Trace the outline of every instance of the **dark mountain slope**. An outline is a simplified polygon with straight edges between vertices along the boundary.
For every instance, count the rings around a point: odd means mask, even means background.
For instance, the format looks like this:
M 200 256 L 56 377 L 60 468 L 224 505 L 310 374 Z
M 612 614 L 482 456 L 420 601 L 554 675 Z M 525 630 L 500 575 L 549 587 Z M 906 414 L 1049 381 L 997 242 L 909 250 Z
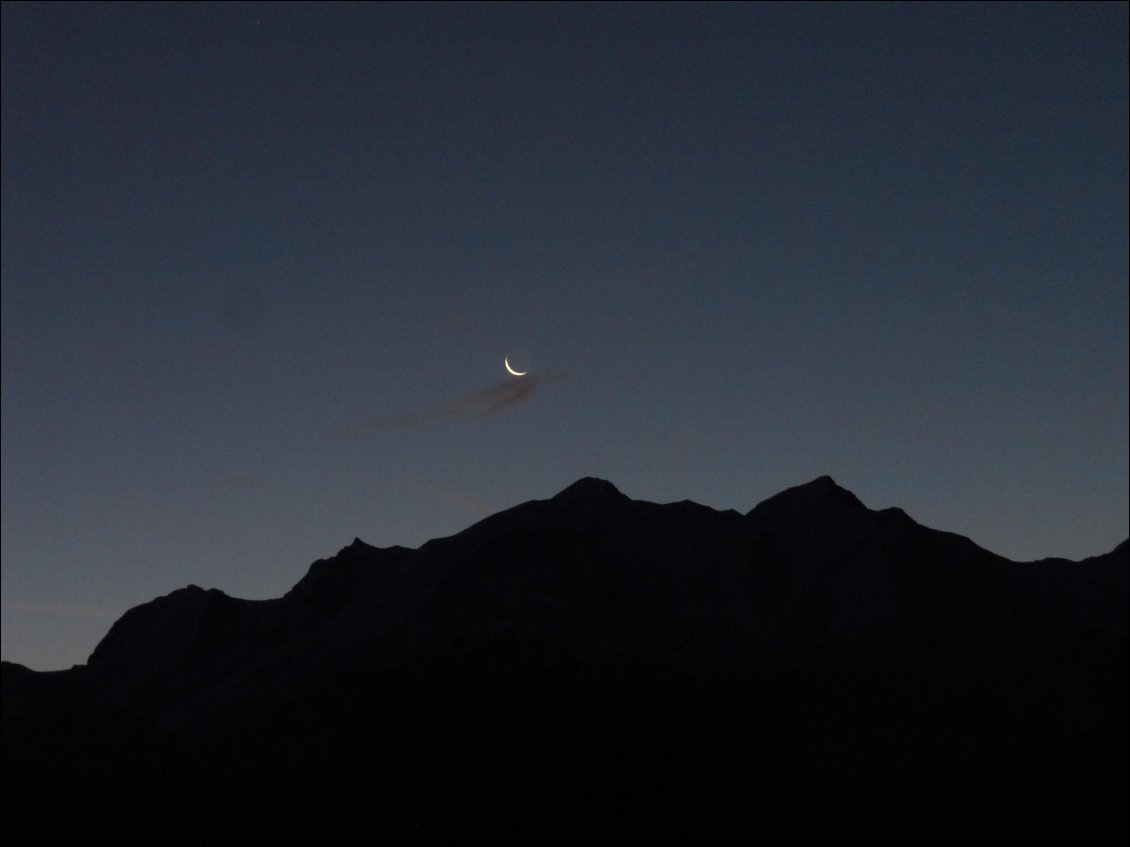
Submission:
M 132 610 L 113 627 L 84 668 L 50 676 L 4 667 L 5 809 L 11 784 L 25 810 L 101 796 L 114 774 L 174 773 L 156 795 L 198 799 L 202 816 L 270 841 L 339 839 L 569 841 L 597 832 L 620 839 L 700 840 L 715 831 L 767 838 L 867 836 L 876 841 L 942 841 L 976 831 L 995 843 L 1025 843 L 1039 833 L 1062 832 L 1083 813 L 1092 837 L 1125 831 L 1118 792 L 1126 779 L 1124 698 L 1130 561 L 1127 546 L 1083 562 L 1011 563 L 958 536 L 922 527 L 898 509 L 872 510 L 824 476 L 770 498 L 743 516 L 685 502 L 662 505 L 630 500 L 604 480 L 583 479 L 548 500 L 525 503 L 416 550 L 374 548 L 358 541 L 319 563 L 282 599 L 248 602 L 191 586 Z M 58 787 L 59 761 L 117 738 L 94 773 Z M 42 833 L 43 817 L 18 811 L 5 817 L 5 834 Z M 1028 806 L 1044 810 L 1041 826 L 1017 827 Z M 160 767 L 137 755 L 159 750 Z

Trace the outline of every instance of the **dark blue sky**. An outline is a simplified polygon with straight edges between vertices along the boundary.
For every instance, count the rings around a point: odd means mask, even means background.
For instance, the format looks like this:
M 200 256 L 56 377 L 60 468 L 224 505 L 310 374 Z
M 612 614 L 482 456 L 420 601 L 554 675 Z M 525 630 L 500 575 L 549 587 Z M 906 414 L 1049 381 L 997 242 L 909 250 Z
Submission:
M 248 597 L 276 596 L 356 535 L 375 545 L 415 545 L 527 499 L 547 497 L 584 474 L 609 478 L 631 497 L 746 509 L 775 492 L 827 472 L 873 507 L 900 505 L 922 523 L 961 533 L 1012 559 L 1104 553 L 1128 535 L 1128 340 L 1127 5 L 349 5 L 3 5 L 3 508 L 3 657 L 44 669 L 80 662 L 124 609 L 191 582 Z M 529 391 L 501 385 L 505 354 L 531 371 Z

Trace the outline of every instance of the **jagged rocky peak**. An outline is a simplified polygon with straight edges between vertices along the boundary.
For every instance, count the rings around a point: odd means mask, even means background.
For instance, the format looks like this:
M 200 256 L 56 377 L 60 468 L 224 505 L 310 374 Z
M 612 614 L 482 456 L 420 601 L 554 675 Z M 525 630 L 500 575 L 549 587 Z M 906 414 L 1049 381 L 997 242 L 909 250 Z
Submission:
M 339 555 L 349 552 L 364 552 L 377 550 L 378 548 L 368 544 L 360 539 L 359 537 L 355 537 L 353 541 L 339 552 Z
M 159 596 L 137 608 L 150 607 L 156 609 L 164 609 L 196 605 L 220 597 L 227 597 L 226 593 L 216 588 L 205 589 L 195 584 L 188 584 L 182 588 L 176 589 L 168 594 Z
M 811 516 L 824 515 L 831 513 L 866 512 L 867 508 L 853 493 L 841 487 L 829 475 L 823 475 L 808 483 L 790 488 L 758 504 L 749 514 L 753 516 L 771 515 L 782 515 L 804 513 Z
M 612 483 L 602 479 L 591 477 L 584 477 L 567 487 L 552 498 L 554 501 L 606 498 L 627 499 Z
M 342 548 L 333 558 L 320 560 L 314 563 L 315 566 L 325 563 L 363 563 L 372 565 L 385 564 L 398 559 L 408 552 L 409 548 L 398 545 L 387 547 L 378 547 L 367 543 L 356 537 L 352 543 Z
M 346 590 L 356 586 L 372 572 L 384 565 L 391 565 L 411 551 L 407 548 L 399 546 L 381 548 L 369 544 L 356 537 L 353 542 L 340 550 L 335 556 L 317 560 L 311 564 L 306 574 L 285 596 L 291 598 L 300 597 L 313 592 Z
M 207 609 L 229 604 L 233 601 L 220 589 L 205 589 L 192 584 L 130 609 L 115 623 L 94 650 L 88 661 L 89 665 L 110 664 L 150 664 L 169 660 L 170 656 L 178 654 L 195 638 L 198 624 Z

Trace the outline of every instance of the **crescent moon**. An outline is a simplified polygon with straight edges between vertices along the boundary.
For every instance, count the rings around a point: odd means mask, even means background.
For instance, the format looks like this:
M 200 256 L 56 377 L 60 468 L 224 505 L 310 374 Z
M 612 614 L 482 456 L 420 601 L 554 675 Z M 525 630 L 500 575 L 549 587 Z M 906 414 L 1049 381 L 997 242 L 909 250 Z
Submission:
M 504 357 L 504 364 L 507 371 L 512 375 L 521 377 L 529 372 L 523 372 L 517 371 L 511 367 L 507 357 Z

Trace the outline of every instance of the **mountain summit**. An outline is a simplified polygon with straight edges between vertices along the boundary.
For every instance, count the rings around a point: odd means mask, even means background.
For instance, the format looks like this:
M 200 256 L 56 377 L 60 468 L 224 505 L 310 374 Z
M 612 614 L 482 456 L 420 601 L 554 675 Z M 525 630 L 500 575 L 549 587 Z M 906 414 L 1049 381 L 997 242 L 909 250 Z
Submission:
M 191 585 L 126 612 L 96 648 L 87 666 L 47 675 L 4 664 L 4 833 L 22 844 L 114 835 L 118 843 L 212 843 L 219 831 L 242 843 L 423 842 L 572 843 L 597 831 L 614 840 L 809 840 L 866 836 L 871 843 L 949 843 L 976 830 L 999 842 L 1040 807 L 1039 835 L 1100 844 L 1125 825 L 1128 547 L 1082 561 L 1009 562 L 958 536 L 921 526 L 897 509 L 874 511 L 826 475 L 767 499 L 744 515 L 683 502 L 660 504 L 631 500 L 604 479 L 583 478 L 551 498 L 520 505 L 418 549 L 374 547 L 358 540 L 315 564 L 291 591 L 276 600 L 248 601 Z
M 765 516 L 794 515 L 806 515 L 812 517 L 819 517 L 834 513 L 865 512 L 866 508 L 854 494 L 838 485 L 830 476 L 824 475 L 808 483 L 790 488 L 760 503 L 750 512 L 751 516 L 757 514 Z
M 568 500 L 606 498 L 627 499 L 613 484 L 605 480 L 591 477 L 585 477 L 567 487 L 551 499 L 559 501 Z

